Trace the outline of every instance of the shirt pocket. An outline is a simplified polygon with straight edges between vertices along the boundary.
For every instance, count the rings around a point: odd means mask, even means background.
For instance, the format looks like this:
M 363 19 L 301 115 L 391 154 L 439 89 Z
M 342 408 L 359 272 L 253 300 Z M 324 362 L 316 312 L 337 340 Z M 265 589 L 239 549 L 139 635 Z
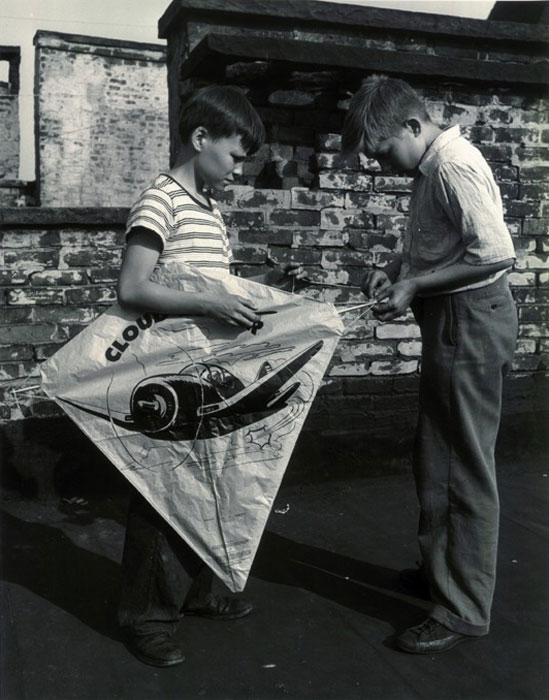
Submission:
M 433 261 L 442 259 L 452 250 L 453 246 L 447 231 L 444 227 L 419 224 L 413 232 L 412 247 L 412 253 L 414 257 L 427 261 Z

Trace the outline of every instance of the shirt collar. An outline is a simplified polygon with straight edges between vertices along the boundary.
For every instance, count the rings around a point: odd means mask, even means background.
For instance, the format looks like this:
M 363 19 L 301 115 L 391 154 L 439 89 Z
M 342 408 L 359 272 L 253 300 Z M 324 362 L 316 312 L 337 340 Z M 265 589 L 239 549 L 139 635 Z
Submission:
M 429 147 L 425 153 L 418 167 L 423 175 L 429 175 L 438 164 L 441 150 L 450 142 L 461 136 L 459 124 L 445 130 L 440 134 L 436 138 Z

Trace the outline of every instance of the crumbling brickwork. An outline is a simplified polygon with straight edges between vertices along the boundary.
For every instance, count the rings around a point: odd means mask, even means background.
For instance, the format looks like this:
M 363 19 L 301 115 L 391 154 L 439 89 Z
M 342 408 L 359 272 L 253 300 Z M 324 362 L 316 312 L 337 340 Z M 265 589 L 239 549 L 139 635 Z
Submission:
M 18 193 L 16 184 L 19 174 L 19 156 L 20 138 L 19 115 L 19 77 L 20 51 L 19 47 L 5 46 L 0 46 L 0 61 L 4 64 L 5 70 L 1 73 L 7 80 L 0 80 L 0 205 L 10 205 L 15 202 Z
M 44 32 L 38 32 L 35 38 L 36 52 L 37 134 L 37 169 L 39 176 L 40 202 L 42 206 L 128 206 L 140 191 L 168 161 L 168 133 L 165 52 L 162 46 L 132 43 Z

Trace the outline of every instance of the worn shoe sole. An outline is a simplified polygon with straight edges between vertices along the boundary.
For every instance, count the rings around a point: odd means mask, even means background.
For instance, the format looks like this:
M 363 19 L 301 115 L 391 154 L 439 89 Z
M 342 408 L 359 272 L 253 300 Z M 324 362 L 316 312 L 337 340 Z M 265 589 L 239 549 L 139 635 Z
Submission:
M 185 656 L 171 660 L 161 660 L 152 658 L 142 654 L 128 646 L 128 650 L 140 661 L 146 664 L 157 667 L 168 667 L 180 664 L 185 661 Z
M 400 642 L 397 637 L 396 644 L 398 649 L 407 653 L 428 655 L 432 654 L 441 653 L 450 649 L 463 642 L 470 641 L 474 641 L 482 637 L 463 635 L 453 639 L 442 646 L 438 648 L 425 649 L 408 647 Z
M 228 620 L 238 619 L 248 615 L 253 611 L 253 606 L 250 606 L 242 609 L 242 610 L 230 613 L 222 614 L 214 612 L 201 612 L 200 609 L 194 610 L 188 610 L 184 609 L 183 612 L 184 616 L 195 616 L 207 619 L 223 621 Z

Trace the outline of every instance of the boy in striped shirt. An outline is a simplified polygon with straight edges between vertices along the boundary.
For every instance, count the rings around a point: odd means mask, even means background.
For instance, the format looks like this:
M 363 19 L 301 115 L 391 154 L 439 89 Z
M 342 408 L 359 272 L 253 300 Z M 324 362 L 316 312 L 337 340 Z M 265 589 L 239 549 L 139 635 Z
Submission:
M 179 129 L 182 144 L 172 168 L 160 174 L 132 207 L 127 226 L 127 243 L 118 284 L 119 301 L 122 305 L 143 311 L 175 315 L 206 315 L 233 326 L 251 329 L 260 321 L 253 299 L 238 295 L 228 295 L 222 298 L 215 294 L 186 292 L 166 287 L 149 279 L 157 266 L 176 261 L 193 265 L 216 277 L 228 276 L 233 259 L 221 213 L 207 192 L 210 186 L 233 183 L 234 176 L 241 173 L 244 160 L 262 145 L 264 138 L 264 128 L 255 110 L 241 92 L 231 87 L 210 86 L 192 94 L 182 108 Z M 181 613 L 222 620 L 238 619 L 252 611 L 252 604 L 240 599 L 216 596 L 212 592 L 213 575 L 192 550 L 138 493 L 134 492 L 130 504 L 121 574 L 122 582 L 119 609 L 119 622 L 125 633 L 128 648 L 143 662 L 162 667 L 176 665 L 185 660 L 182 651 L 173 639 Z M 254 278 L 264 284 L 278 285 L 289 279 L 305 279 L 305 272 L 299 264 L 287 263 Z

